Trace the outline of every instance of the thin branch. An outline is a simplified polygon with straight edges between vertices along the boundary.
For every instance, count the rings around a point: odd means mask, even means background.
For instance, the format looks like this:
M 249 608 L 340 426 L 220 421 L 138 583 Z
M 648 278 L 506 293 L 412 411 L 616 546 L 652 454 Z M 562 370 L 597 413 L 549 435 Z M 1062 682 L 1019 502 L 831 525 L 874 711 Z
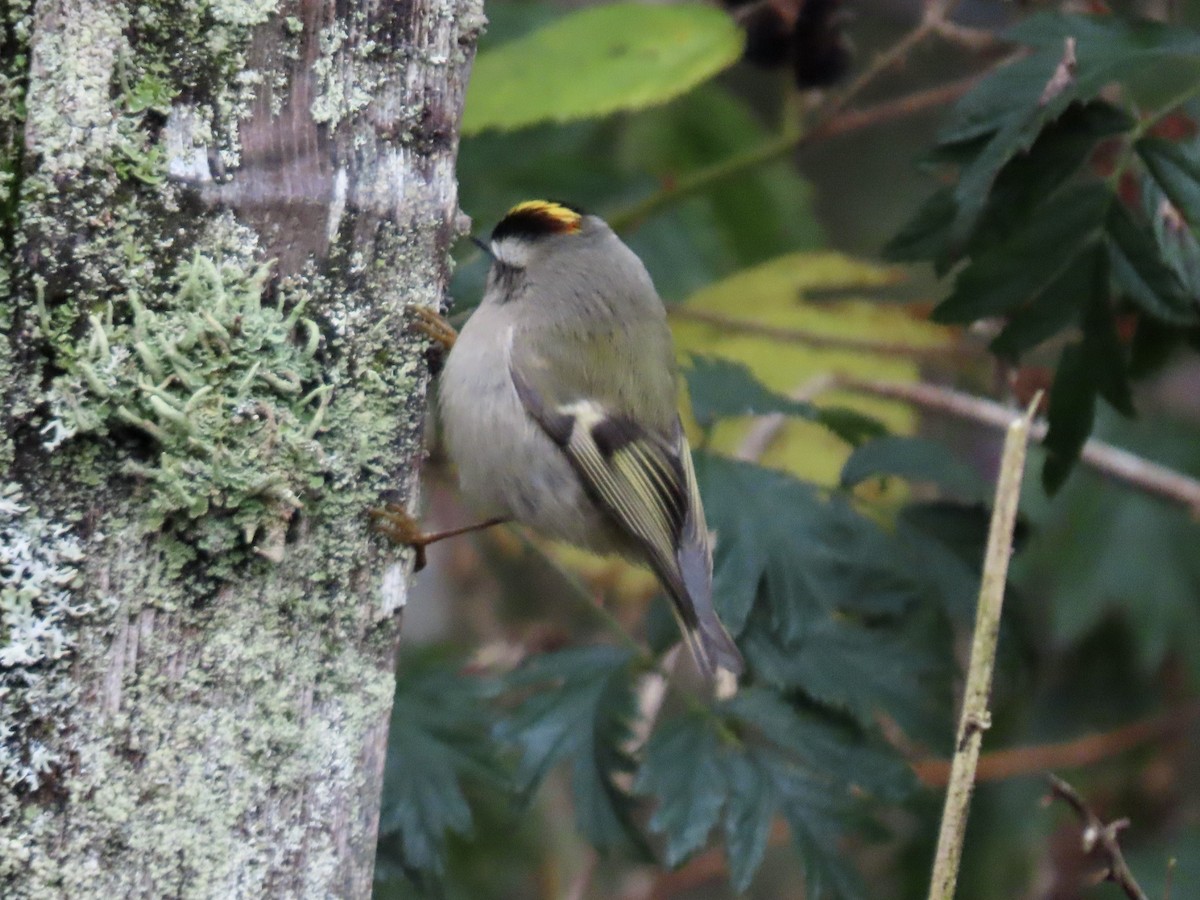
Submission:
M 1074 809 L 1082 824 L 1082 847 L 1085 854 L 1096 852 L 1103 858 L 1106 869 L 1102 880 L 1112 881 L 1119 886 L 1130 900 L 1148 900 L 1147 896 L 1139 886 L 1126 863 L 1119 845 L 1119 833 L 1130 825 L 1129 819 L 1124 818 L 1105 824 L 1067 782 L 1051 774 L 1047 776 L 1052 794 L 1065 802 Z
M 1011 421 L 1007 429 L 982 576 L 972 646 L 957 740 L 945 802 L 930 889 L 929 900 L 953 900 L 983 731 L 990 727 L 989 700 L 1004 594 L 1030 429 L 1040 394 L 1023 416 Z
M 669 318 L 708 324 L 727 332 L 760 336 L 782 342 L 795 343 L 817 349 L 841 350 L 887 356 L 895 356 L 918 359 L 956 359 L 964 357 L 978 357 L 982 348 L 958 342 L 948 345 L 921 345 L 896 341 L 886 341 L 827 334 L 799 328 L 776 326 L 756 321 L 726 316 L 719 313 L 683 306 L 673 306 L 668 309 Z
M 808 131 L 788 129 L 756 147 L 681 177 L 672 185 L 663 187 L 642 201 L 608 217 L 609 224 L 618 231 L 633 227 L 661 208 L 699 192 L 722 180 L 780 159 L 807 143 L 899 118 L 957 99 L 973 87 L 979 77 L 964 79 L 939 88 L 922 91 L 851 113 L 844 112 L 862 92 L 930 36 L 941 33 L 957 0 L 937 0 L 926 5 L 921 22 L 879 56 L 843 90 L 831 96 L 815 113 L 816 125 Z
M 1185 507 L 1195 516 L 1200 516 L 1200 481 L 1122 449 L 1091 438 L 1083 447 L 1080 458 L 1083 464 L 1100 473 L 1146 493 Z M 838 376 L 836 386 L 875 396 L 904 401 L 929 410 L 994 427 L 1003 427 L 1011 419 L 1012 411 L 1000 403 L 933 384 L 890 382 Z M 1039 443 L 1044 441 L 1048 428 L 1045 422 L 1038 421 L 1031 426 L 1031 439 Z
M 980 758 L 976 778 L 977 782 L 996 781 L 1058 769 L 1076 769 L 1086 767 L 1180 732 L 1200 715 L 1200 702 L 1137 721 L 1104 733 L 1088 735 L 1062 742 L 1012 748 L 985 753 Z M 912 762 L 912 769 L 923 784 L 930 787 L 945 787 L 950 773 L 950 760 L 921 759 Z
M 844 111 L 830 118 L 810 131 L 798 142 L 798 146 L 804 146 L 855 131 L 909 117 L 923 111 L 952 103 L 964 96 L 982 80 L 986 73 L 980 72 L 939 86 L 914 92 L 901 97 L 860 108 Z
M 759 462 L 782 427 L 788 420 L 782 413 L 774 413 L 756 418 L 734 455 L 736 459 L 755 463 Z M 834 383 L 834 377 L 824 373 L 813 378 L 791 393 L 791 398 L 799 402 L 807 402 L 831 388 Z

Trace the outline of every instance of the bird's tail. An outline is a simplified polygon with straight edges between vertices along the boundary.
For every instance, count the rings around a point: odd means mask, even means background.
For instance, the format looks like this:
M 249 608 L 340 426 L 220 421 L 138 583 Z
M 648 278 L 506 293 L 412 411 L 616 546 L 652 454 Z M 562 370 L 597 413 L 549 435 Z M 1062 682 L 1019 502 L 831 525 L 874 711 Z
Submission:
M 706 532 L 691 535 L 695 539 L 685 541 L 676 554 L 682 590 L 679 595 L 672 597 L 684 636 L 692 653 L 705 677 L 716 686 L 719 695 L 726 696 L 736 691 L 737 679 L 745 669 L 744 661 L 735 643 L 717 615 L 712 599 L 712 537 Z

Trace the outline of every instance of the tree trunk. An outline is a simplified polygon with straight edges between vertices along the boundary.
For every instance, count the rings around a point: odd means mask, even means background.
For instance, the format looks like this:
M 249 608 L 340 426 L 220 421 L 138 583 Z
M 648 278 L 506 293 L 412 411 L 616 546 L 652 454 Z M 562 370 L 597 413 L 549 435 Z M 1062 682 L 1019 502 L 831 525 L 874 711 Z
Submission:
M 44 0 L 10 3 L 5 5 L 0 87 L 0 382 L 5 430 L 0 443 L 0 890 L 3 897 L 366 897 L 370 892 L 383 761 L 407 568 L 370 530 L 365 511 L 392 490 L 407 497 L 419 462 L 426 376 L 420 346 L 406 329 L 406 305 L 439 305 L 447 283 L 449 243 L 459 229 L 454 166 L 463 89 L 482 17 L 478 0 L 242 2 L 238 0 Z

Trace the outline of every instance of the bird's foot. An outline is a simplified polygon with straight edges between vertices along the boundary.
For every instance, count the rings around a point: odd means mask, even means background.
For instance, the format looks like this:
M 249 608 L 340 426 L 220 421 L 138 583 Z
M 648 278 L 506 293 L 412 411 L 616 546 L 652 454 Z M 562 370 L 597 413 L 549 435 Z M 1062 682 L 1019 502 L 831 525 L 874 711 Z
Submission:
M 409 306 L 408 310 L 413 320 L 410 324 L 413 330 L 425 335 L 428 339 L 441 348 L 443 352 L 448 352 L 453 346 L 458 336 L 457 332 L 447 319 L 428 306 Z
M 394 544 L 404 547 L 411 547 L 415 553 L 414 573 L 421 570 L 426 566 L 426 546 L 438 537 L 424 533 L 416 520 L 403 505 L 396 503 L 388 503 L 383 506 L 369 509 L 368 513 L 373 529 L 387 538 Z

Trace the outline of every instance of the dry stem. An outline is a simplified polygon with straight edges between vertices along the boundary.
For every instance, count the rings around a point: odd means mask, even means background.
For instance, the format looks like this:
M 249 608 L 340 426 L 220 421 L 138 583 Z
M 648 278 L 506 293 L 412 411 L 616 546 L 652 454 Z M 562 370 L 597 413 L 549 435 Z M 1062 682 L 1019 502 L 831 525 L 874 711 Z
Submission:
M 1103 859 L 1106 867 L 1102 880 L 1112 881 L 1119 886 L 1130 900 L 1148 900 L 1126 864 L 1118 840 L 1119 833 L 1130 825 L 1130 821 L 1124 818 L 1105 824 L 1083 800 L 1069 783 L 1053 775 L 1047 775 L 1053 796 L 1061 799 L 1073 808 L 1080 819 L 1083 826 L 1081 837 L 1083 850 L 1087 855 L 1097 851 Z
M 1037 403 L 1036 399 L 1025 414 L 1009 424 L 1003 451 L 977 609 L 971 655 L 958 734 L 931 881 L 930 900 L 953 900 L 970 802 L 983 733 L 990 725 L 989 700 L 1004 593 L 1030 429 Z

